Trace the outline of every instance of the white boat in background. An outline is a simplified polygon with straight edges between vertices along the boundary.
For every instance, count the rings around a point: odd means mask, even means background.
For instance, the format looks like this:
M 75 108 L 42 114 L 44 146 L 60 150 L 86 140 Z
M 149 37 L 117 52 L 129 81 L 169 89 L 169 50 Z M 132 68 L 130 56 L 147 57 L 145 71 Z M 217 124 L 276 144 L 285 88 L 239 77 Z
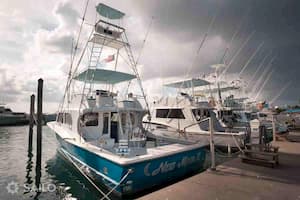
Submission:
M 91 51 L 84 51 L 82 55 L 90 52 L 88 64 L 80 70 L 76 68 L 70 73 L 63 102 L 56 121 L 47 124 L 55 132 L 60 145 L 59 151 L 99 190 L 101 184 L 109 189 L 108 195 L 112 192 L 120 196 L 125 196 L 135 194 L 143 190 L 166 183 L 202 169 L 206 155 L 205 144 L 200 143 L 192 144 L 183 144 L 176 142 L 163 143 L 159 142 L 147 141 L 148 130 L 143 129 L 142 118 L 149 111 L 143 108 L 137 98 L 132 93 L 128 92 L 130 83 L 134 84 L 137 79 L 143 95 L 143 90 L 136 65 L 124 28 L 114 24 L 114 20 L 121 19 L 126 14 L 100 3 L 96 8 L 98 13 L 111 22 L 101 19 L 95 24 L 94 29 L 87 43 L 87 47 Z M 110 59 L 113 63 L 113 70 L 99 68 L 98 64 L 105 56 L 106 51 L 115 53 L 116 60 Z M 123 96 L 114 90 L 118 84 L 125 83 L 127 93 Z M 128 66 L 128 70 L 132 70 L 133 74 L 126 73 L 119 71 L 119 62 L 124 67 Z M 120 62 L 119 55 L 121 53 L 128 56 L 128 62 Z M 79 93 L 74 88 L 79 87 L 79 83 L 82 89 Z M 75 83 L 77 87 L 71 85 Z
M 27 114 L 22 112 L 14 112 L 9 108 L 5 107 L 4 105 L 0 105 L 0 126 L 10 126 L 21 125 L 25 125 L 29 123 L 29 118 Z
M 216 146 L 231 147 L 240 147 L 244 146 L 246 137 L 246 132 L 242 131 L 238 131 L 231 129 L 226 130 L 220 123 L 216 116 L 210 103 L 206 101 L 202 102 L 196 98 L 185 93 L 181 93 L 181 95 L 176 97 L 163 97 L 154 103 L 151 114 L 151 121 L 144 117 L 144 124 L 150 124 L 152 136 L 150 137 L 173 141 L 179 141 L 183 143 L 191 143 L 204 142 L 209 143 L 209 138 L 210 134 L 209 129 L 209 118 L 213 118 L 214 138 L 214 142 Z M 190 88 L 210 84 L 206 81 L 201 79 L 192 79 L 169 84 L 165 86 L 180 88 Z

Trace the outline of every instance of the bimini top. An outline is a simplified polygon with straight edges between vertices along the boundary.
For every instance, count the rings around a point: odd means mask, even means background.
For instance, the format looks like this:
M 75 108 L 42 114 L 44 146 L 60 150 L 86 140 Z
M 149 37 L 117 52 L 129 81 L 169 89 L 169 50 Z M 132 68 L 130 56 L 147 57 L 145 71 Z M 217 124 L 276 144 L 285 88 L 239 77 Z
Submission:
M 120 19 L 124 17 L 122 16 L 126 15 L 122 12 L 106 5 L 101 3 L 100 2 L 96 8 L 97 12 L 102 16 L 110 19 Z
M 168 87 L 179 88 L 190 88 L 194 87 L 205 86 L 210 84 L 210 82 L 206 81 L 207 80 L 196 78 L 198 79 L 193 79 L 181 81 L 167 84 L 164 85 Z
M 220 90 L 221 92 L 225 92 L 239 89 L 239 87 L 229 86 L 228 87 L 214 88 L 208 89 L 198 90 L 194 92 L 197 93 L 216 93 Z
M 116 84 L 121 82 L 128 81 L 129 81 L 136 78 L 136 76 L 134 75 L 121 72 L 108 70 L 104 69 L 88 69 L 84 71 L 75 76 L 74 79 L 80 81 L 87 81 L 97 83 Z

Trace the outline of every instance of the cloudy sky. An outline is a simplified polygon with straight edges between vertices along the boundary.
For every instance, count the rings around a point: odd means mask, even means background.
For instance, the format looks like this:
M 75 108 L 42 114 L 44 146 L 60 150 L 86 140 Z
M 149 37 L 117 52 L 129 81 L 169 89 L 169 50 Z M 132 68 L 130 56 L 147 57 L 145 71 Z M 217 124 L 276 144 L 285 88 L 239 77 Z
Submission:
M 300 82 L 300 42 L 299 38 L 300 28 L 300 2 L 296 0 L 166 0 L 138 0 L 108 1 L 101 1 L 126 13 L 124 24 L 128 32 L 128 36 L 136 56 L 143 49 L 139 62 L 139 68 L 148 96 L 157 95 L 162 91 L 162 84 L 168 81 L 186 77 L 187 70 L 190 76 L 201 76 L 212 72 L 211 65 L 219 63 L 227 47 L 229 48 L 225 61 L 229 66 L 225 78 L 239 77 L 251 85 L 247 89 L 257 94 L 260 89 L 255 87 L 264 85 L 258 98 L 270 100 L 277 96 L 275 103 L 280 104 L 287 103 L 294 104 L 299 102 L 300 96 L 299 88 Z M 25 1 L 12 0 L 0 2 L 0 101 L 4 102 L 16 110 L 23 111 L 28 111 L 29 96 L 36 91 L 37 79 L 41 77 L 45 80 L 45 104 L 44 108 L 45 112 L 55 111 L 62 97 L 70 58 L 71 40 L 76 37 L 84 7 L 86 1 L 72 0 L 29 0 Z M 100 2 L 94 0 L 90 0 L 86 23 L 93 23 L 95 16 L 95 5 Z M 206 32 L 208 37 L 197 55 L 197 51 Z M 152 25 L 143 47 L 143 40 L 152 20 Z M 83 36 L 87 35 L 89 28 L 88 24 L 83 32 Z M 261 63 L 262 67 L 257 70 Z M 261 74 L 265 75 L 260 79 Z

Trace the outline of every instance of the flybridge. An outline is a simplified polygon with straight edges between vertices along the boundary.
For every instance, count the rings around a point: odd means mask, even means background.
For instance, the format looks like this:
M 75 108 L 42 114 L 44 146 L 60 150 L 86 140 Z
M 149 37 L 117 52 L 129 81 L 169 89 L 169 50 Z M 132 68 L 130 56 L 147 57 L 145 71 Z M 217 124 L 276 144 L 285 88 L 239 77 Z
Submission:
M 79 74 L 74 78 L 75 80 L 84 81 L 92 81 L 96 83 L 116 84 L 122 82 L 131 80 L 137 77 L 134 75 L 116 71 L 113 71 L 105 69 L 87 69 Z

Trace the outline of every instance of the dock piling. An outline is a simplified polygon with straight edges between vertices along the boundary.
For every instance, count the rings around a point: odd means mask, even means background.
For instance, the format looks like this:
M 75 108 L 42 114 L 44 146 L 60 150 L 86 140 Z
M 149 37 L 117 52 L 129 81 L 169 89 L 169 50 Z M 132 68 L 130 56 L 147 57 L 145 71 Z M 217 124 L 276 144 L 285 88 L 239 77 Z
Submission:
M 213 121 L 212 117 L 209 118 L 209 122 L 210 138 L 210 144 L 211 160 L 211 170 L 214 170 L 212 171 L 216 170 L 215 157 L 215 150 L 213 136 L 213 131 L 214 133 L 213 126 Z
M 276 115 L 272 114 L 272 123 L 273 137 L 273 142 L 276 142 L 276 129 L 275 120 L 275 116 Z
M 35 96 L 33 93 L 30 98 L 30 109 L 29 124 L 29 135 L 28 146 L 28 150 L 31 151 L 32 149 L 32 141 L 33 135 L 34 119 L 34 110 L 35 100 Z
M 41 160 L 42 142 L 42 118 L 43 118 L 42 114 L 43 96 L 43 79 L 39 79 L 38 82 L 37 100 L 37 166 L 40 166 L 41 164 Z

